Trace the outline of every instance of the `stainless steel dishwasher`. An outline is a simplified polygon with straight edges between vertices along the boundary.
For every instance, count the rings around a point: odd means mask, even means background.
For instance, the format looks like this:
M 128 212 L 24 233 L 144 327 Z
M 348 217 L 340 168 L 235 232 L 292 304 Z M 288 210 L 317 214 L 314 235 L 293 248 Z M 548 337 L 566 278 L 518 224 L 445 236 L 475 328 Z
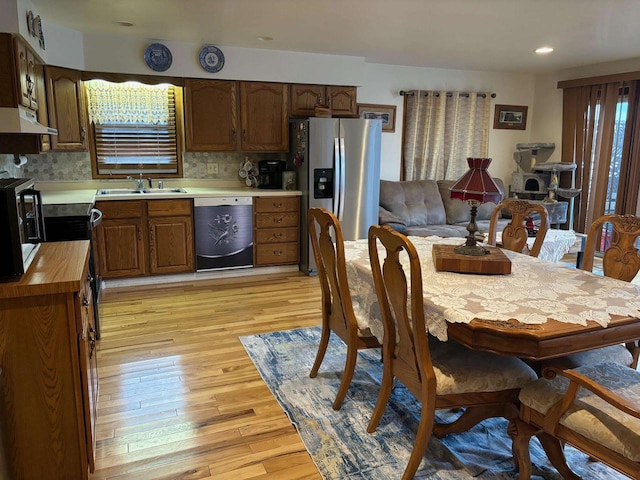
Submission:
M 253 210 L 251 197 L 209 197 L 194 199 L 194 220 L 196 263 L 196 271 L 249 267 L 253 267 Z

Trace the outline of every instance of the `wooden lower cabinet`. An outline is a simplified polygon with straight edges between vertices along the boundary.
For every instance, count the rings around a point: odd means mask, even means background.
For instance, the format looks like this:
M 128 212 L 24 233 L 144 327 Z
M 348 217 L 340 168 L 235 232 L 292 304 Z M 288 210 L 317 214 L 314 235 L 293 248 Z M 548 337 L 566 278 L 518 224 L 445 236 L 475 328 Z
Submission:
M 89 241 L 44 243 L 27 272 L 18 282 L 0 283 L 0 359 L 2 370 L 0 378 L 0 415 L 9 479 L 75 479 L 86 480 L 94 468 L 95 428 L 98 394 L 97 361 L 95 347 L 93 306 L 89 281 Z
M 254 266 L 299 264 L 300 198 L 296 196 L 284 197 L 254 197 Z
M 98 242 L 100 250 L 101 274 L 105 279 L 149 275 L 194 272 L 193 222 L 192 199 L 176 199 L 174 200 L 127 200 L 99 202 L 96 207 L 103 213 L 103 220 L 98 229 Z
M 194 271 L 194 248 L 192 204 L 191 200 L 156 200 L 147 202 L 148 216 L 149 246 L 150 274 L 168 274 Z
M 103 278 L 119 278 L 145 275 L 147 271 L 146 264 L 146 231 L 145 224 L 146 214 L 145 210 L 146 206 L 145 201 L 129 200 L 118 201 L 100 202 L 95 205 L 103 214 L 103 219 L 97 230 L 99 250 L 100 268 Z

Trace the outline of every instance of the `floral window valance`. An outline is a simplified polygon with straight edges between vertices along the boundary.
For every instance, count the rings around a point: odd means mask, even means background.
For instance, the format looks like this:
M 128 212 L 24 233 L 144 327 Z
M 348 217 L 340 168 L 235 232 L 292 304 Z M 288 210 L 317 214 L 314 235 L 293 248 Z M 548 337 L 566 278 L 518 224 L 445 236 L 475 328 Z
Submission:
M 92 80 L 85 83 L 89 116 L 89 121 L 95 124 L 167 124 L 171 119 L 173 92 L 173 85 L 147 85 L 135 82 L 113 83 L 100 80 Z

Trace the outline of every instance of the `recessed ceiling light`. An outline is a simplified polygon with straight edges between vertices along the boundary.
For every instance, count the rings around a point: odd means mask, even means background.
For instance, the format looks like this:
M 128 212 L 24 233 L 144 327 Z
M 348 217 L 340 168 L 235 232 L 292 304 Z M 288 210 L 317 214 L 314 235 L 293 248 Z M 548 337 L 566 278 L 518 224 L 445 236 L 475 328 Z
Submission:
M 260 36 L 256 38 L 261 41 L 272 41 L 273 39 L 273 37 L 267 36 Z
M 544 47 L 540 47 L 535 50 L 535 53 L 540 54 L 547 54 L 552 52 L 555 50 L 551 47 L 547 46 L 542 46 Z
M 118 25 L 125 27 L 130 27 L 134 25 L 132 22 L 124 21 L 117 21 L 113 23 L 115 23 Z

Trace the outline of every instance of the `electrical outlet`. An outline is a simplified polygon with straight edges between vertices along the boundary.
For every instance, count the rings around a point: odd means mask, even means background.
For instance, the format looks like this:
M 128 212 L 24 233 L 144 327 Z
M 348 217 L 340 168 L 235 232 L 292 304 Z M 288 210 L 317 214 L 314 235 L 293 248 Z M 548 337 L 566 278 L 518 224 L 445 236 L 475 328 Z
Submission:
M 211 174 L 214 175 L 218 174 L 218 163 L 216 162 L 211 162 L 207 163 L 207 174 Z

